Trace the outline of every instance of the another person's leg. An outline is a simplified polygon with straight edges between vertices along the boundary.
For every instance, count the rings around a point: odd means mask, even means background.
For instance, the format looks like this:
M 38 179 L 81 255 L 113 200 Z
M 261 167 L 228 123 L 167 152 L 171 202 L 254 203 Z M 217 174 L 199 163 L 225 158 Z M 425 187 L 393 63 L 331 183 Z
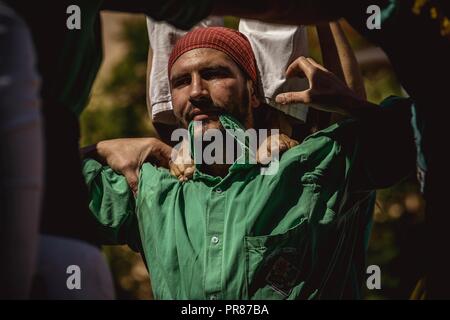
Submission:
M 43 142 L 42 123 L 39 100 L 39 77 L 36 70 L 36 60 L 32 40 L 26 24 L 9 8 L 0 2 L 0 148 L 1 152 L 0 167 L 0 224 L 1 228 L 0 237 L 0 298 L 13 299 L 24 299 L 29 297 L 33 275 L 35 271 L 38 242 L 39 219 L 43 186 Z

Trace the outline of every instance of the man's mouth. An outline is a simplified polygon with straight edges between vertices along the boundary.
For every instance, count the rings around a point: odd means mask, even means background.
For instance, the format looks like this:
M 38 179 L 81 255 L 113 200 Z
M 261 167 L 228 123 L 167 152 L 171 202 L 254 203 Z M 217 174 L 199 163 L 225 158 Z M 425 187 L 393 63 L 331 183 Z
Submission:
M 217 120 L 220 114 L 222 113 L 221 110 L 202 110 L 198 108 L 194 108 L 192 111 L 190 116 L 191 120 L 196 121 L 213 120 Z

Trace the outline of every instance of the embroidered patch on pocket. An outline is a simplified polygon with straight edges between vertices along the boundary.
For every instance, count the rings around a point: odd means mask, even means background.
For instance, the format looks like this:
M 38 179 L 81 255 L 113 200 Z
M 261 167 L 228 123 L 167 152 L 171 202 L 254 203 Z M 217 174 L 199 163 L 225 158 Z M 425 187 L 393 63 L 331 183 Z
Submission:
M 290 293 L 300 272 L 300 270 L 295 266 L 287 259 L 281 255 L 274 262 L 265 279 L 268 284 L 276 291 L 280 293 L 285 296 L 288 296 Z

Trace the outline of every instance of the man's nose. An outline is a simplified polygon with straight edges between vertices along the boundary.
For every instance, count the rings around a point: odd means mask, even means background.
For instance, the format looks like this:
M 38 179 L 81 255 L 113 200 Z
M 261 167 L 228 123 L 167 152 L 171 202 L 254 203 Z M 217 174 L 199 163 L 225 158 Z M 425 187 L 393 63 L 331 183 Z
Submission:
M 206 85 L 202 78 L 198 75 L 194 75 L 192 78 L 190 95 L 190 99 L 197 99 L 208 95 L 209 93 Z

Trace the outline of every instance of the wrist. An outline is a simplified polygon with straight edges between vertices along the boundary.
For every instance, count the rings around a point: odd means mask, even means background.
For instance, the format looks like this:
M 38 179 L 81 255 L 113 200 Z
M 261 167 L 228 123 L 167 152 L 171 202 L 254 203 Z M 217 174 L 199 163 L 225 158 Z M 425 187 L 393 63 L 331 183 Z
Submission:
M 80 155 L 82 159 L 89 158 L 93 158 L 93 159 L 97 158 L 97 144 L 93 144 L 93 145 L 86 146 L 81 148 L 80 151 Z
M 107 151 L 108 149 L 106 147 L 108 143 L 108 140 L 104 140 L 106 141 L 100 141 L 94 145 L 95 149 L 94 151 L 95 153 L 96 158 L 105 159 L 107 158 Z
M 341 114 L 357 119 L 370 116 L 378 111 L 378 106 L 366 100 L 360 98 L 356 96 L 348 96 L 344 103 L 346 107 L 342 110 Z
M 143 149 L 143 153 L 146 154 L 147 159 L 149 157 L 150 157 L 156 153 L 157 153 L 158 145 L 158 139 L 151 137 L 149 138 L 144 138 Z
M 157 162 L 164 156 L 166 152 L 165 147 L 168 147 L 163 142 L 156 138 L 150 137 L 152 138 L 145 138 L 145 144 L 143 156 L 144 156 L 144 161 Z

